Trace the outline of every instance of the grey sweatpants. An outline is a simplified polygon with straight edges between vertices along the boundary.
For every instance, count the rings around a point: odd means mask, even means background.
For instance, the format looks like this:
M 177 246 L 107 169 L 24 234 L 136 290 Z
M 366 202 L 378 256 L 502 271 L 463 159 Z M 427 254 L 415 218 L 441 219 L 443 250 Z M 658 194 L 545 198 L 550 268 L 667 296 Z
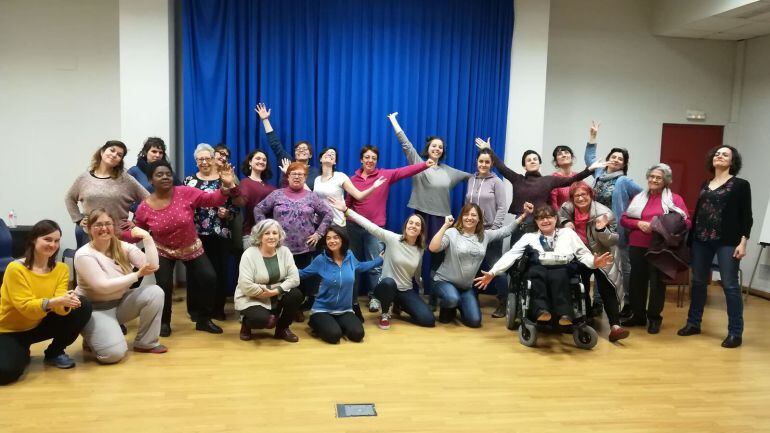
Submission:
M 133 346 L 147 349 L 156 347 L 159 343 L 159 338 L 161 319 L 164 301 L 164 291 L 157 285 L 148 285 L 128 290 L 117 306 L 106 309 L 99 309 L 99 302 L 93 302 L 94 308 L 90 319 L 82 331 L 82 335 L 85 341 L 95 354 L 98 362 L 106 364 L 117 363 L 126 356 L 128 349 L 126 340 L 120 329 L 120 325 L 139 317 L 139 326 Z

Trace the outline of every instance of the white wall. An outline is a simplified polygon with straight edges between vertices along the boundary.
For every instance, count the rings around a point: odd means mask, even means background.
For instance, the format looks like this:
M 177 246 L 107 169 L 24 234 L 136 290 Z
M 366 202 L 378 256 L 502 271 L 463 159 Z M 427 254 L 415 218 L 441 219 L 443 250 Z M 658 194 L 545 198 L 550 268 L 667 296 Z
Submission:
M 121 138 L 118 42 L 118 5 L 116 0 L 28 1 L 24 0 L 1 0 L 0 6 L 0 133 L 2 138 L 3 162 L 0 172 L 0 210 L 5 218 L 9 208 L 15 208 L 21 224 L 31 224 L 43 218 L 50 218 L 62 224 L 64 230 L 63 247 L 74 246 L 74 227 L 64 207 L 64 195 L 76 176 L 87 168 L 92 152 L 110 138 Z
M 769 218 L 765 214 L 770 193 L 767 180 L 767 170 L 770 159 L 768 152 L 770 145 L 770 124 L 767 117 L 770 112 L 770 36 L 748 40 L 746 44 L 746 55 L 744 67 L 742 101 L 738 122 L 739 138 L 736 146 L 741 150 L 744 162 L 743 170 L 740 175 L 748 180 L 752 186 L 752 203 L 754 224 L 746 258 L 741 262 L 744 275 L 744 284 L 748 285 L 750 276 L 759 251 L 757 244 L 764 218 Z M 770 247 L 761 258 L 760 266 L 753 284 L 754 288 L 770 292 Z
M 685 110 L 690 107 L 704 110 L 709 118 L 706 123 L 723 125 L 729 122 L 735 42 L 656 37 L 651 34 L 652 3 L 645 0 L 552 0 L 548 55 L 547 89 L 544 142 L 544 159 L 550 159 L 550 152 L 556 145 L 565 144 L 572 146 L 581 158 L 591 119 L 602 122 L 599 140 L 599 153 L 614 146 L 627 147 L 631 156 L 630 175 L 640 181 L 647 166 L 659 161 L 662 123 L 686 123 Z

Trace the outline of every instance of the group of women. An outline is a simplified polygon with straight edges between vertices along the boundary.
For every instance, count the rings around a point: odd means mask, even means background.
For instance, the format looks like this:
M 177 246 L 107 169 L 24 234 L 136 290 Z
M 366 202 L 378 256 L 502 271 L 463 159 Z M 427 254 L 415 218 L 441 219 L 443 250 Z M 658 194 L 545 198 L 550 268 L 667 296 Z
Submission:
M 573 172 L 574 152 L 566 145 L 553 150 L 554 175 L 541 175 L 541 155 L 529 149 L 522 157 L 523 175 L 505 166 L 485 140 L 477 139 L 477 168 L 473 174 L 445 165 L 446 144 L 441 137 L 429 136 L 419 153 L 391 113 L 388 117 L 410 165 L 392 169 L 378 168 L 379 148 L 368 144 L 360 150 L 361 167 L 350 177 L 336 170 L 338 151 L 329 147 L 320 152 L 320 169 L 313 167 L 310 142 L 296 142 L 292 159 L 270 124 L 270 110 L 261 103 L 255 108 L 283 172 L 278 189 L 266 183 L 271 178 L 269 153 L 259 149 L 250 153 L 242 165 L 243 179 L 235 179 L 227 146 L 200 144 L 193 153 L 199 171 L 179 182 L 167 160 L 164 141 L 154 137 L 147 139 L 134 168 L 124 171 L 125 144 L 110 140 L 94 153 L 89 169 L 75 180 L 65 200 L 75 228 L 79 248 L 75 256 L 76 290 L 68 290 L 68 267 L 55 261 L 62 231 L 54 221 L 44 220 L 32 227 L 24 258 L 8 266 L 0 294 L 0 383 L 12 383 L 25 371 L 32 342 L 54 339 L 45 353 L 45 362 L 66 369 L 75 363 L 63 350 L 82 333 L 84 349 L 103 364 L 119 362 L 128 352 L 123 324 L 139 317 L 133 352 L 161 354 L 168 350 L 158 338 L 171 336 L 173 269 L 180 260 L 187 270 L 187 308 L 196 330 L 217 334 L 224 332 L 213 320 L 224 321 L 227 286 L 226 258 L 234 241 L 243 247 L 233 301 L 241 323 L 239 338 L 251 341 L 255 329 L 275 329 L 274 337 L 291 343 L 300 340 L 289 327 L 309 310 L 311 331 L 325 342 L 363 341 L 364 327 L 357 294 L 368 293 L 370 312 L 380 312 L 378 327 L 390 329 L 392 317 L 403 311 L 419 326 L 435 327 L 434 307 L 419 294 L 420 287 L 437 305 L 441 324 L 459 320 L 468 327 L 481 327 L 482 318 L 476 292 L 494 283 L 501 303 L 492 317 L 504 317 L 507 292 L 505 270 L 520 256 L 534 250 L 536 257 L 528 274 L 535 289 L 535 319 L 571 324 L 573 312 L 556 286 L 564 282 L 566 265 L 574 261 L 586 287 L 595 279 L 593 314 L 608 313 L 610 342 L 629 337 L 628 326 L 645 326 L 652 335 L 660 330 L 664 296 L 663 273 L 687 260 L 669 241 L 688 238 L 692 248 L 693 292 L 687 323 L 677 334 L 687 336 L 699 333 L 711 261 L 716 254 L 728 305 L 729 327 L 723 347 L 739 347 L 743 331 L 742 306 L 737 271 L 752 226 L 749 183 L 735 176 L 742 166 L 739 152 L 731 146 L 720 146 L 707 157 L 712 178 L 704 184 L 692 218 L 681 197 L 671 191 L 672 169 L 661 163 L 648 168 L 646 190 L 627 177 L 629 158 L 627 150 L 613 147 L 603 161 L 596 159 L 597 124 L 592 125 L 585 154 L 586 170 Z M 388 188 L 404 178 L 412 178 L 412 191 L 408 206 L 414 210 L 399 234 L 385 229 Z M 450 192 L 462 181 L 467 181 L 466 202 L 456 219 L 451 215 Z M 502 180 L 491 172 L 493 165 L 513 186 L 513 201 L 508 204 Z M 503 240 L 510 236 L 512 248 L 503 255 Z M 141 281 L 154 274 L 156 284 Z M 665 236 L 664 246 L 658 245 L 657 235 Z M 582 181 L 593 174 L 594 186 Z

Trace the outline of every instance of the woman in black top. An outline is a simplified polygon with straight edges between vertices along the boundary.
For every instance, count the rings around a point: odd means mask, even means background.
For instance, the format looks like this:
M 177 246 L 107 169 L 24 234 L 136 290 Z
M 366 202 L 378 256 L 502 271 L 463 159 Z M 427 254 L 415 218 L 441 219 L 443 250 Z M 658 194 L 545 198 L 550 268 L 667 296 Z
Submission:
M 712 179 L 704 183 L 700 193 L 693 218 L 693 223 L 689 238 L 691 243 L 692 265 L 691 303 L 686 325 L 678 331 L 678 335 L 685 336 L 699 334 L 707 293 L 707 284 L 713 258 L 716 255 L 726 300 L 728 317 L 728 335 L 722 343 L 724 348 L 732 348 L 740 346 L 742 342 L 743 320 L 743 306 L 738 277 L 740 259 L 745 256 L 746 246 L 752 226 L 751 192 L 749 181 L 735 177 L 743 164 L 738 150 L 731 146 L 720 146 L 712 149 L 707 156 L 707 168 L 713 175 Z

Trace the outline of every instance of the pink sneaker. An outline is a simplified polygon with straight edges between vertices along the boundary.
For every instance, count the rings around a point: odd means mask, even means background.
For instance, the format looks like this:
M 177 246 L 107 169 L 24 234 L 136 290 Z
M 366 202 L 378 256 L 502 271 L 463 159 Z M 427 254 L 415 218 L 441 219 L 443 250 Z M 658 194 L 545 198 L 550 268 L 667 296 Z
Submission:
M 390 328 L 390 321 L 391 315 L 388 313 L 384 313 L 380 318 L 378 323 L 378 327 L 381 329 L 386 330 Z

